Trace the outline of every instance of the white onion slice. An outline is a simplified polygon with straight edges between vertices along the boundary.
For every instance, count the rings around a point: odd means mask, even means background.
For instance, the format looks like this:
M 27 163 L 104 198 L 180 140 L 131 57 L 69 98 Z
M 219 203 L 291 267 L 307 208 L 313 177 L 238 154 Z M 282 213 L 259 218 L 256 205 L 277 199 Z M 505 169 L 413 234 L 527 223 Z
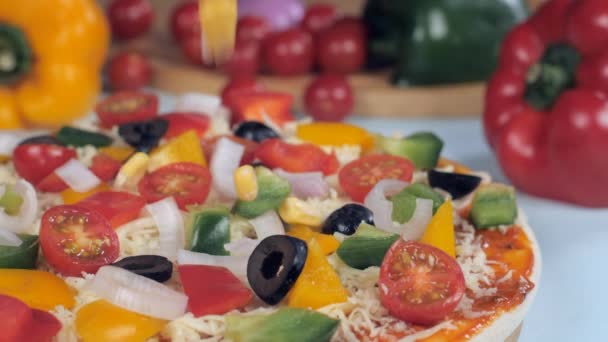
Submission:
M 0 229 L 0 246 L 17 247 L 21 245 L 23 241 L 14 233 L 10 231 L 2 229 Z
M 155 221 L 159 231 L 159 254 L 173 260 L 177 257 L 177 253 L 179 249 L 183 248 L 184 244 L 184 224 L 182 215 L 175 201 L 171 196 L 164 199 L 148 205 L 145 207 Z
M 401 234 L 400 227 L 393 224 L 392 216 L 393 206 L 392 202 L 385 197 L 396 194 L 406 187 L 408 183 L 404 181 L 390 179 L 386 179 L 378 182 L 370 192 L 369 192 L 364 201 L 365 206 L 373 212 L 374 216 L 374 221 L 377 228 L 378 228 L 386 231 Z
M 21 141 L 25 140 L 25 139 L 39 135 L 48 134 L 48 131 L 38 131 L 8 130 L 4 131 L 0 131 L 0 155 L 6 156 L 10 156 Z
M 268 236 L 277 235 L 285 235 L 285 228 L 281 220 L 277 214 L 273 209 L 249 221 L 255 229 L 258 240 L 262 240 Z
M 183 315 L 186 311 L 187 307 L 188 297 L 181 293 L 171 289 L 160 283 L 115 266 L 103 266 L 98 271 L 91 284 L 91 289 L 99 296 L 122 308 L 145 315 L 166 320 L 173 320 Z
M 60 178 L 74 191 L 82 193 L 86 192 L 98 186 L 101 182 L 99 178 L 86 166 L 81 162 L 75 159 L 70 159 L 69 161 L 55 170 L 56 175 Z
M 230 242 L 224 245 L 225 250 L 229 251 L 231 256 L 244 256 L 248 257 L 252 254 L 253 250 L 257 247 L 261 240 L 257 239 L 246 238 L 243 238 Z
M 415 211 L 409 221 L 401 225 L 401 235 L 404 240 L 419 240 L 425 232 L 426 228 L 431 220 L 433 215 L 433 201 L 429 199 L 425 199 L 417 198 Z
M 15 216 L 11 216 L 5 213 L 4 209 L 0 207 L 0 229 L 7 230 L 16 233 L 22 232 L 31 226 L 34 222 L 36 218 L 38 209 L 38 201 L 35 188 L 30 183 L 20 178 L 15 184 L 13 188 L 14 192 L 21 196 L 23 200 L 20 209 L 19 214 Z M 5 190 L 5 184 L 2 188 L 2 195 Z
M 217 113 L 221 105 L 221 99 L 217 96 L 207 94 L 197 93 L 186 93 L 177 99 L 176 102 L 174 111 L 179 112 L 193 112 L 198 113 L 212 117 Z
M 323 173 L 317 172 L 291 173 L 279 168 L 280 169 L 274 169 L 273 172 L 290 183 L 293 195 L 299 198 L 305 199 L 313 197 L 316 198 L 326 198 L 329 194 L 329 186 L 324 177 Z
M 210 169 L 212 176 L 213 187 L 220 195 L 229 199 L 233 199 L 237 197 L 234 181 L 234 172 L 239 166 L 241 158 L 245 150 L 244 146 L 233 141 L 225 137 L 221 137 L 217 143 L 210 164 Z
M 242 279 L 246 279 L 247 271 L 248 256 L 219 256 L 202 253 L 193 252 L 185 250 L 179 250 L 178 253 L 177 261 L 179 265 L 201 265 L 225 267 L 238 277 Z

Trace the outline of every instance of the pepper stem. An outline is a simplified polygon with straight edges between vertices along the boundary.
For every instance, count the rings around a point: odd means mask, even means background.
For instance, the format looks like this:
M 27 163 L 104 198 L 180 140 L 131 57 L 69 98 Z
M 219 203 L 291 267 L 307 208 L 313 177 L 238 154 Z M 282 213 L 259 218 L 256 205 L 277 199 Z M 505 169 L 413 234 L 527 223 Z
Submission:
M 569 45 L 560 43 L 548 47 L 540 61 L 529 69 L 527 76 L 527 85 L 524 96 L 527 103 L 537 110 L 544 110 L 552 107 L 559 97 L 565 90 L 573 88 L 575 84 L 576 70 L 580 61 L 580 55 L 576 49 Z
M 11 84 L 16 82 L 29 72 L 32 62 L 32 53 L 25 34 L 17 27 L 6 23 L 0 22 L 0 84 Z

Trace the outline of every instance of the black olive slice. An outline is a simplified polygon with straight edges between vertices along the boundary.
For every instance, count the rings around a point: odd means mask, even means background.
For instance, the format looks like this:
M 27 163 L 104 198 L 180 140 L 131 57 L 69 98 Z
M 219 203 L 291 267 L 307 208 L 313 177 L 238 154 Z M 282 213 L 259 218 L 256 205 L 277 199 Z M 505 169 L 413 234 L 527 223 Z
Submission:
M 161 283 L 170 279 L 172 275 L 173 265 L 171 261 L 164 257 L 156 255 L 139 255 L 124 258 L 112 264 L 112 266 L 116 266 Z
M 234 132 L 234 135 L 242 138 L 254 141 L 259 143 L 267 139 L 280 138 L 279 134 L 271 128 L 264 124 L 260 122 L 254 121 L 245 121 L 238 125 L 238 126 Z
M 40 136 L 35 136 L 25 139 L 19 143 L 19 145 L 36 144 L 57 145 L 63 146 L 63 145 L 55 136 L 47 135 L 38 135 Z
M 157 146 L 162 137 L 164 136 L 168 129 L 168 121 L 163 119 L 155 119 L 153 120 L 127 123 L 119 126 L 119 134 L 125 141 L 125 142 L 133 147 L 138 151 L 147 153 Z
M 430 186 L 434 188 L 439 188 L 446 191 L 451 194 L 452 198 L 455 199 L 461 198 L 471 193 L 478 187 L 481 182 L 481 178 L 477 176 L 465 174 L 443 172 L 435 170 L 430 170 L 428 173 L 428 178 Z
M 332 234 L 336 232 L 347 235 L 353 235 L 361 223 L 364 222 L 371 225 L 374 225 L 373 212 L 369 209 L 361 205 L 352 203 L 353 204 L 348 204 L 334 211 L 325 221 L 322 227 L 322 232 L 326 234 Z
M 274 305 L 280 302 L 284 298 L 295 283 L 302 271 L 304 267 L 308 252 L 308 247 L 304 241 L 287 235 L 274 235 L 266 238 L 256 247 L 249 259 L 247 269 L 247 276 L 250 286 L 260 299 L 270 305 Z

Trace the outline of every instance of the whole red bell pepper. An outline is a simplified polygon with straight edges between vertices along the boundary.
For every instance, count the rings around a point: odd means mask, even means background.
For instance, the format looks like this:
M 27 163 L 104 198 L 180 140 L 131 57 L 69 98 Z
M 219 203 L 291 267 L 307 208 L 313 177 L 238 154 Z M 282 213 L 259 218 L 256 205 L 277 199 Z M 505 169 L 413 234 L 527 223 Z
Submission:
M 496 152 L 498 160 L 505 174 L 515 186 L 530 194 L 592 207 L 608 207 L 608 24 L 608 0 L 551 0 L 543 5 L 529 20 L 517 26 L 507 36 L 502 45 L 498 69 L 489 82 L 485 100 L 484 127 L 488 142 Z

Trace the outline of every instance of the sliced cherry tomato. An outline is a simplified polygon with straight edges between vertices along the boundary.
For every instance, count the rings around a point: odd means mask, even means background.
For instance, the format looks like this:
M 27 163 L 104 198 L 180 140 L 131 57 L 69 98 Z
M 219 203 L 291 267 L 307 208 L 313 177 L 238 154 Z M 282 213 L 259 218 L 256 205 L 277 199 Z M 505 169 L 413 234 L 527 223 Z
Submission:
M 430 325 L 442 320 L 455 309 L 465 292 L 465 283 L 462 271 L 456 260 L 437 248 L 421 243 L 399 239 L 391 247 L 385 256 L 382 264 L 379 278 L 380 298 L 381 302 L 389 311 L 392 315 L 406 322 L 425 325 Z
M 251 140 L 241 138 L 236 136 L 230 135 L 223 135 L 209 138 L 202 141 L 202 145 L 204 152 L 206 160 L 210 161 L 212 157 L 215 146 L 218 140 L 222 137 L 226 137 L 233 141 L 242 145 L 246 148 L 240 162 L 240 165 L 250 164 L 254 161 L 255 157 L 255 153 L 259 144 Z
M 186 38 L 191 36 L 200 37 L 201 32 L 198 1 L 185 1 L 176 6 L 171 14 L 170 23 L 170 27 L 172 35 L 175 41 L 179 42 Z
M 232 124 L 236 124 L 245 121 L 257 121 L 264 122 L 265 118 L 272 120 L 276 124 L 280 126 L 287 122 L 295 120 L 290 111 L 294 100 L 292 95 L 287 93 L 271 92 L 260 92 L 258 93 L 249 93 L 243 94 L 236 99 L 232 120 Z
M 255 78 L 247 77 L 240 77 L 236 78 L 232 78 L 226 85 L 223 89 L 221 93 L 222 103 L 233 112 L 235 112 L 236 103 L 238 99 L 241 95 L 253 93 L 259 93 L 264 91 L 265 87 L 259 82 Z
M 99 153 L 93 157 L 92 162 L 90 169 L 101 181 L 106 182 L 113 180 L 120 169 L 122 165 L 122 163 L 115 159 L 103 153 Z
M 353 91 L 345 77 L 339 75 L 327 74 L 319 77 L 312 81 L 305 91 L 304 101 L 306 110 L 316 121 L 342 121 L 351 113 L 354 105 Z
M 196 317 L 212 314 L 220 315 L 228 312 L 232 310 L 242 308 L 250 302 L 253 296 L 251 290 L 247 287 L 234 275 L 227 269 L 223 267 L 219 267 L 202 265 L 183 265 L 178 268 L 180 279 L 183 285 L 184 291 L 188 298 L 188 309 Z
M 103 191 L 86 198 L 78 203 L 77 205 L 98 213 L 106 219 L 114 229 L 139 217 L 140 212 L 146 203 L 144 198 L 127 192 Z
M 0 328 L 2 332 L 2 336 L 0 340 L 4 342 L 50 342 L 57 334 L 61 329 L 62 325 L 53 315 L 45 311 L 32 309 L 23 302 L 16 298 L 8 296 L 0 295 Z
M 164 136 L 167 139 L 171 139 L 191 130 L 195 130 L 199 137 L 203 137 L 207 132 L 210 125 L 210 121 L 208 116 L 197 113 L 177 112 L 163 115 L 162 118 L 168 121 L 169 124 L 168 129 Z
M 106 98 L 96 105 L 95 110 L 102 126 L 108 128 L 113 126 L 136 121 L 142 121 L 154 118 L 158 113 L 158 99 L 156 95 L 148 93 L 128 91 L 116 93 Z
M 232 77 L 249 76 L 249 75 L 254 76 L 258 71 L 260 67 L 260 45 L 258 42 L 251 40 L 237 40 L 235 44 L 234 50 L 232 55 L 225 63 L 221 65 L 222 70 L 228 75 Z
M 272 32 L 272 28 L 268 22 L 264 18 L 256 16 L 243 16 L 238 20 L 236 38 L 237 41 L 250 41 L 261 42 Z
M 41 219 L 40 240 L 42 251 L 48 263 L 57 271 L 65 276 L 81 276 L 81 272 L 95 273 L 100 267 L 112 263 L 119 255 L 119 243 L 118 238 L 109 223 L 101 214 L 80 206 L 70 205 L 62 205 L 53 207 L 45 212 Z
M 136 52 L 123 52 L 114 56 L 110 61 L 108 68 L 108 78 L 111 88 L 115 91 L 136 90 L 149 84 L 152 77 L 152 68 L 148 60 L 143 54 Z
M 108 7 L 108 14 L 113 36 L 120 39 L 132 39 L 140 36 L 148 31 L 153 23 L 154 15 L 154 10 L 149 0 L 113 0 Z
M 326 153 L 320 148 L 311 144 L 290 144 L 278 139 L 267 139 L 260 144 L 256 152 L 256 157 L 265 165 L 271 168 L 281 168 L 289 172 L 307 172 L 320 171 L 327 175 L 335 173 L 339 167 L 339 163 L 335 155 Z
M 69 160 L 78 156 L 74 150 L 60 146 L 43 144 L 27 144 L 16 147 L 13 153 L 13 164 L 18 175 L 35 185 L 54 172 L 54 170 L 66 163 Z
M 338 15 L 335 5 L 319 3 L 308 6 L 304 17 L 302 21 L 302 25 L 304 29 L 313 34 L 318 33 L 328 28 L 333 25 Z
M 333 26 L 319 34 L 316 49 L 317 57 L 317 61 L 322 70 L 329 72 L 340 73 L 353 73 L 361 70 L 366 60 L 366 55 L 367 47 L 365 28 L 361 21 L 350 18 L 346 18 L 339 21 Z
M 304 74 L 308 72 L 312 69 L 314 63 L 313 40 L 312 35 L 308 32 L 297 27 L 281 32 L 274 33 L 264 40 L 262 51 L 264 63 L 272 73 L 282 76 L 292 76 Z
M 201 166 L 193 163 L 174 163 L 160 168 L 143 178 L 138 185 L 138 189 L 141 195 L 150 203 L 155 202 L 172 195 L 181 210 L 186 210 L 188 205 L 204 203 L 210 191 L 211 180 L 211 176 L 207 168 Z
M 345 165 L 339 172 L 339 183 L 342 188 L 354 201 L 363 202 L 368 193 L 380 180 L 387 179 L 396 179 L 409 182 L 412 178 L 415 167 L 412 162 L 407 159 L 401 157 L 389 155 L 376 154 L 364 156 Z

